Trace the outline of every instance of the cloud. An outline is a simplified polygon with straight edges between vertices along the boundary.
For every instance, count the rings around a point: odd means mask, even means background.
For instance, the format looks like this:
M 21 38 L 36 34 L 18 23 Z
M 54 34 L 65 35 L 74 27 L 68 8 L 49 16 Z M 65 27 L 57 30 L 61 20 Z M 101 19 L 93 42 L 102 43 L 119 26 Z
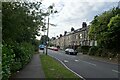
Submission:
M 51 25 L 50 30 L 50 35 L 49 35 L 50 37 L 60 35 L 58 34 L 63 34 L 65 30 L 68 31 L 70 31 L 71 27 L 74 27 L 76 29 L 83 27 L 81 26 L 83 21 L 86 21 L 89 25 L 89 22 L 93 20 L 94 16 L 100 14 L 105 11 L 111 9 L 112 7 L 117 5 L 117 2 L 120 0 L 108 0 L 110 1 L 106 0 L 43 0 L 44 4 L 45 5 L 49 6 L 50 4 L 55 3 L 55 9 L 56 9 L 60 12 L 57 14 L 53 14 L 55 15 L 50 17 L 50 22 L 59 25 L 56 27 L 52 27 Z

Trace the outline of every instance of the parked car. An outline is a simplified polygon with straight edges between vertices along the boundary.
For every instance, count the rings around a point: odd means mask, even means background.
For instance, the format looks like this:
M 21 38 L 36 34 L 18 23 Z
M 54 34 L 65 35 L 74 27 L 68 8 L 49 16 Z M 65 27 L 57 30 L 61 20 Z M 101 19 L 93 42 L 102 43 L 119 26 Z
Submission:
M 68 54 L 73 55 L 71 54 L 76 55 L 77 55 L 78 52 L 73 49 L 69 48 L 67 48 L 66 50 L 65 48 L 65 53 Z
M 52 47 L 52 50 L 57 51 L 58 51 L 58 48 L 56 47 Z
M 44 50 L 45 47 L 42 43 L 40 46 L 39 44 L 39 49 L 42 50 Z
M 51 47 L 47 48 L 53 50 L 55 51 L 58 51 L 58 48 L 53 46 Z

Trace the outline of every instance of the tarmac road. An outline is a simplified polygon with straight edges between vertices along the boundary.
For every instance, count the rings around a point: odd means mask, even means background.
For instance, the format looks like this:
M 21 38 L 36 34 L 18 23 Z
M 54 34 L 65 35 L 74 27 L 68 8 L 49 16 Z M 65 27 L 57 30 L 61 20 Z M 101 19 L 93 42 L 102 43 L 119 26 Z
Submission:
M 57 59 L 58 59 L 63 63 L 70 69 L 81 76 L 85 79 L 92 78 L 108 78 L 114 80 L 115 78 L 119 78 L 120 74 L 120 69 L 119 71 L 120 65 L 116 64 L 108 63 L 109 62 L 104 62 L 97 60 L 93 58 L 88 57 L 85 55 L 81 54 L 75 55 L 69 55 L 64 53 L 66 52 L 62 51 L 58 51 L 48 50 L 48 55 L 49 55 Z M 119 65 L 119 69 L 118 67 Z

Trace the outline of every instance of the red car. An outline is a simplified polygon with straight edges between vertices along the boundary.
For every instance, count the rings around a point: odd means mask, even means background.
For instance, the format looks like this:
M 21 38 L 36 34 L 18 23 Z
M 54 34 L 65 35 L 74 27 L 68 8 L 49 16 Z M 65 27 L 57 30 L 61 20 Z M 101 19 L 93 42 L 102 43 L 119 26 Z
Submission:
M 58 51 L 58 48 L 56 47 L 52 47 L 49 49 L 56 51 Z

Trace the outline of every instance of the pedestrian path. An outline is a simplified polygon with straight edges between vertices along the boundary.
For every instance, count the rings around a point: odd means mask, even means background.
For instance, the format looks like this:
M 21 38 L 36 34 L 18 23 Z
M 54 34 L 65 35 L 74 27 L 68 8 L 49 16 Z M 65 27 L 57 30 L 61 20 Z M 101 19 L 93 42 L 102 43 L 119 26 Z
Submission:
M 27 64 L 29 65 L 26 65 L 24 69 L 23 69 L 14 76 L 13 78 L 45 78 L 44 72 L 43 72 L 41 63 L 40 59 L 39 54 L 34 54 L 32 59 L 30 63 Z

